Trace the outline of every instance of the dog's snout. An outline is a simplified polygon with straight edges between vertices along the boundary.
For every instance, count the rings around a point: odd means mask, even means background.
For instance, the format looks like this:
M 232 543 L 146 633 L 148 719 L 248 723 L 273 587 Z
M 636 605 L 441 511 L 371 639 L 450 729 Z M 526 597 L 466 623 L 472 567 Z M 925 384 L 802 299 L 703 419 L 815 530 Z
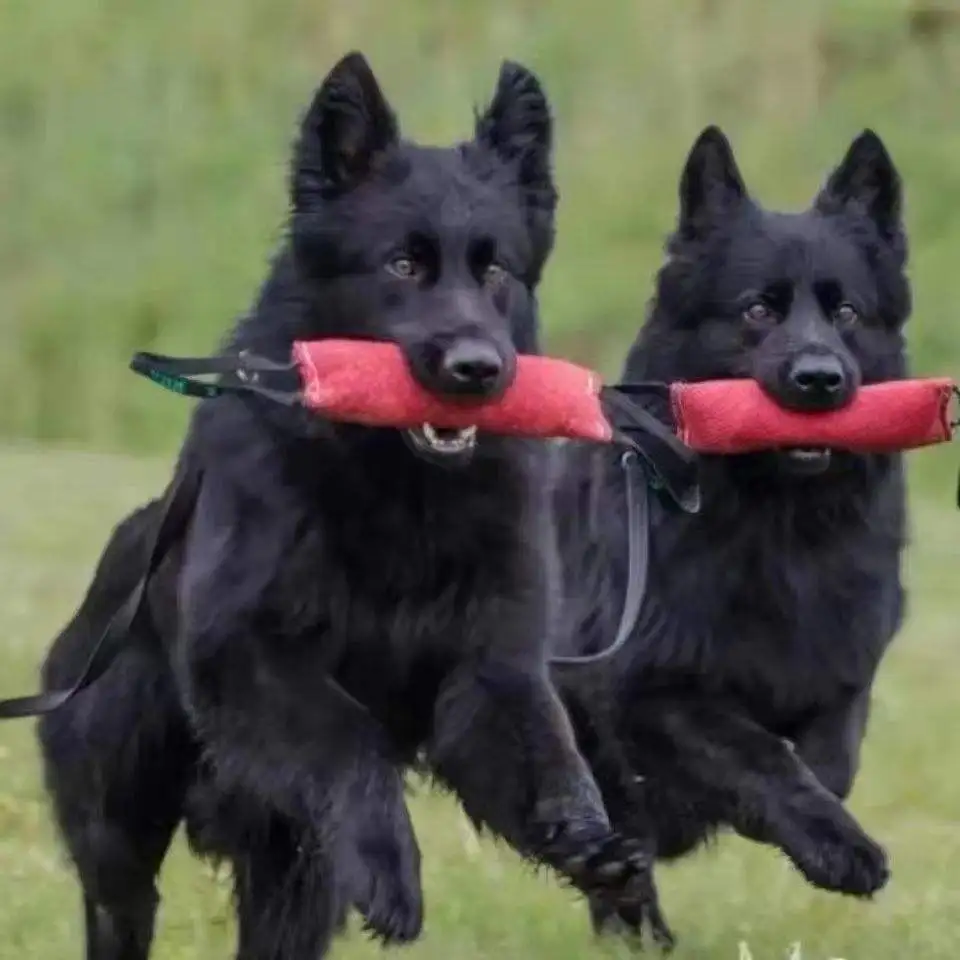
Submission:
M 828 409 L 841 406 L 848 401 L 851 391 L 851 382 L 840 359 L 832 354 L 807 353 L 799 356 L 790 365 L 787 377 L 791 393 L 798 407 L 814 409 Z
M 440 370 L 445 391 L 458 394 L 474 396 L 487 396 L 496 391 L 500 385 L 505 365 L 502 357 L 493 344 L 479 339 L 459 339 L 444 352 L 440 366 Z
M 793 385 L 799 390 L 805 393 L 817 393 L 829 395 L 838 392 L 844 385 L 844 371 L 837 357 L 829 356 L 803 356 L 794 364 L 790 374 Z

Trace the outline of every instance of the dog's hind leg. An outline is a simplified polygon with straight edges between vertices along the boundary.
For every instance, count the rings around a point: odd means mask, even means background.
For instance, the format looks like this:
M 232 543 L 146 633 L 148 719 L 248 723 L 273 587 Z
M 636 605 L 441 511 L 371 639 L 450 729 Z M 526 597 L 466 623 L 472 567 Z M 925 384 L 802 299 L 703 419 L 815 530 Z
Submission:
M 131 635 L 127 646 L 97 683 L 39 722 L 38 730 L 47 786 L 61 833 L 83 888 L 88 960 L 145 960 L 149 952 L 158 899 L 154 880 L 181 815 L 184 791 L 192 772 L 195 755 L 162 653 L 153 646 L 153 637 Z M 142 569 L 142 546 L 151 524 L 149 507 L 132 515 L 115 531 L 80 610 L 53 645 L 42 672 L 45 689 L 69 687 L 106 623 L 128 594 Z
M 87 960 L 144 960 L 148 956 L 158 898 L 154 880 L 181 816 L 184 790 L 194 762 L 193 748 L 157 687 L 157 677 L 148 675 L 155 668 L 134 655 L 115 665 L 99 684 L 42 722 L 41 733 L 47 781 L 59 826 L 83 888 L 87 929 Z
M 84 911 L 86 954 L 87 960 L 142 960 L 148 956 L 153 937 L 156 911 L 159 898 L 151 888 L 148 894 L 145 890 L 143 896 L 131 896 L 122 903 L 114 902 L 107 906 L 99 904 L 89 895 L 84 895 Z
M 42 722 L 41 734 L 47 781 L 59 826 L 83 888 L 86 924 L 87 960 L 147 960 L 158 900 L 154 881 L 182 813 L 183 796 L 196 756 L 179 716 L 172 711 L 171 693 L 160 688 L 167 679 L 156 676 L 157 664 L 144 659 L 139 652 L 130 652 L 117 661 L 101 681 Z
M 311 837 L 300 832 L 300 827 L 279 816 L 257 808 L 235 794 L 230 797 L 218 797 L 206 812 L 211 818 L 192 843 L 196 851 L 228 861 L 232 867 L 237 915 L 237 960 L 319 960 L 326 955 L 334 936 L 343 930 L 350 905 L 350 892 L 337 885 L 329 850 L 319 850 Z

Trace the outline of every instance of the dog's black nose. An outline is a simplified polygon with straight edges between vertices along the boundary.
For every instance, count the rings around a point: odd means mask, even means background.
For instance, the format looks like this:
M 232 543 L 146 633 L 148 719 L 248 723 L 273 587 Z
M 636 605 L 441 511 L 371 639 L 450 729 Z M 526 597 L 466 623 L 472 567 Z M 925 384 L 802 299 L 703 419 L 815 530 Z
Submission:
M 495 347 L 486 341 L 475 339 L 460 339 L 445 351 L 441 363 L 441 371 L 445 388 L 453 393 L 476 396 L 485 396 L 492 393 L 499 385 L 504 369 L 504 361 Z
M 813 408 L 830 408 L 840 406 L 846 401 L 848 392 L 848 378 L 840 359 L 830 354 L 804 354 L 797 358 L 790 367 L 788 377 L 791 391 L 801 405 Z

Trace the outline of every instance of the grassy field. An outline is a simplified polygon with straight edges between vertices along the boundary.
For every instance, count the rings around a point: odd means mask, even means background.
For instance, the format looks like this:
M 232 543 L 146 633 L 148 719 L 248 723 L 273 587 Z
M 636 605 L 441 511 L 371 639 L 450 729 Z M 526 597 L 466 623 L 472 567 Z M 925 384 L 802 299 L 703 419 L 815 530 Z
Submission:
M 0 435 L 89 441 L 116 449 L 158 449 L 170 442 L 183 422 L 185 407 L 132 382 L 124 367 L 135 349 L 211 350 L 231 318 L 248 304 L 283 222 L 286 156 L 298 113 L 335 59 L 354 46 L 368 53 L 409 134 L 436 143 L 468 134 L 471 105 L 489 97 L 501 57 L 522 58 L 542 75 L 555 108 L 561 200 L 559 246 L 543 292 L 544 317 L 555 348 L 611 370 L 641 315 L 675 210 L 676 184 L 684 156 L 703 124 L 719 121 L 732 135 L 748 180 L 762 200 L 791 207 L 806 203 L 854 135 L 869 124 L 886 139 L 906 178 L 919 325 L 914 347 L 922 369 L 956 369 L 960 360 L 960 273 L 955 266 L 960 237 L 960 6 L 955 0 L 525 0 L 163 0 L 3 0 L 0 11 Z
M 909 626 L 882 672 L 863 771 L 852 805 L 865 824 L 892 852 L 894 879 L 873 905 L 815 892 L 775 854 L 737 839 L 659 874 L 665 906 L 682 939 L 676 960 L 743 960 L 742 942 L 755 960 L 786 960 L 799 942 L 803 960 L 954 960 L 960 938 L 960 774 L 956 690 L 960 668 L 956 607 L 957 518 L 945 490 L 938 501 L 924 500 L 915 503 L 915 544 L 908 573 L 913 588 Z M 0 696 L 32 691 L 42 648 L 77 603 L 110 523 L 164 482 L 164 462 L 17 446 L 0 448 L 0 624 Z M 414 800 L 424 853 L 428 924 L 422 943 L 403 953 L 412 960 L 617 958 L 628 955 L 622 948 L 598 948 L 589 936 L 583 907 L 548 879 L 534 877 L 508 852 L 477 841 L 450 800 L 424 794 Z M 60 960 L 81 955 L 77 890 L 54 841 L 40 786 L 30 723 L 0 725 L 0 959 Z M 156 957 L 160 960 L 228 960 L 232 941 L 227 889 L 177 846 L 163 877 L 164 902 Z M 375 948 L 356 938 L 341 945 L 335 955 L 350 960 L 376 957 Z
M 960 373 L 960 0 L 463 0 L 164 0 L 5 0 L 0 5 L 0 634 L 0 696 L 32 689 L 41 649 L 78 600 L 110 523 L 163 482 L 165 462 L 139 456 L 170 452 L 190 405 L 149 388 L 125 371 L 133 350 L 206 351 L 248 302 L 283 225 L 286 156 L 298 113 L 334 59 L 357 46 L 369 55 L 410 136 L 438 143 L 468 134 L 471 106 L 489 97 L 500 59 L 519 58 L 541 73 L 555 108 L 561 202 L 559 243 L 541 298 L 553 349 L 612 371 L 640 319 L 676 204 L 676 183 L 685 153 L 703 124 L 717 121 L 731 133 L 746 178 L 760 199 L 781 207 L 805 205 L 855 133 L 871 125 L 885 138 L 905 177 L 916 303 L 912 349 L 921 372 Z M 853 806 L 893 854 L 895 880 L 874 905 L 814 893 L 772 853 L 735 840 L 660 875 L 665 907 L 682 938 L 677 960 L 955 960 L 960 939 L 960 728 L 954 690 L 960 665 L 957 631 L 957 514 L 951 510 L 956 455 L 917 454 L 916 545 L 909 559 L 913 601 L 908 629 L 883 670 L 865 763 Z M 546 879 L 532 878 L 510 854 L 477 842 L 451 802 L 422 794 L 415 802 L 425 856 L 428 920 L 424 941 L 404 954 L 414 960 L 615 958 L 626 952 L 593 944 L 582 906 Z M 41 792 L 29 723 L 0 725 L 0 960 L 80 957 L 78 894 L 54 843 Z M 232 938 L 226 889 L 177 847 L 165 874 L 158 960 L 227 959 Z M 353 940 L 337 951 L 348 960 L 374 957 L 373 947 Z

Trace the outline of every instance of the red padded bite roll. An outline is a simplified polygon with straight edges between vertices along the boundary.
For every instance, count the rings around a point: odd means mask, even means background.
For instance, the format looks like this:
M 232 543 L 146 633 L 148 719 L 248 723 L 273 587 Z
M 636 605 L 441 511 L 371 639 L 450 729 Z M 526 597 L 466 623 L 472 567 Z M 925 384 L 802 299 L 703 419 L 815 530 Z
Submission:
M 382 427 L 411 428 L 427 423 L 440 428 L 461 429 L 471 426 L 490 433 L 543 438 L 558 437 L 606 442 L 612 438 L 612 428 L 604 414 L 599 396 L 602 381 L 595 372 L 560 359 L 536 356 L 519 356 L 515 380 L 500 399 L 482 403 L 469 403 L 446 400 L 429 393 L 413 379 L 400 349 L 393 343 L 343 340 L 323 340 L 294 343 L 294 354 L 303 382 L 302 400 L 308 408 L 331 419 Z
M 676 428 L 681 441 L 700 453 L 731 454 L 778 448 L 820 447 L 877 453 L 911 449 L 945 441 L 952 437 L 948 411 L 955 382 L 946 378 L 895 381 L 861 387 L 850 404 L 841 410 L 818 413 L 792 412 L 778 406 L 753 379 L 672 384 L 671 393 Z

